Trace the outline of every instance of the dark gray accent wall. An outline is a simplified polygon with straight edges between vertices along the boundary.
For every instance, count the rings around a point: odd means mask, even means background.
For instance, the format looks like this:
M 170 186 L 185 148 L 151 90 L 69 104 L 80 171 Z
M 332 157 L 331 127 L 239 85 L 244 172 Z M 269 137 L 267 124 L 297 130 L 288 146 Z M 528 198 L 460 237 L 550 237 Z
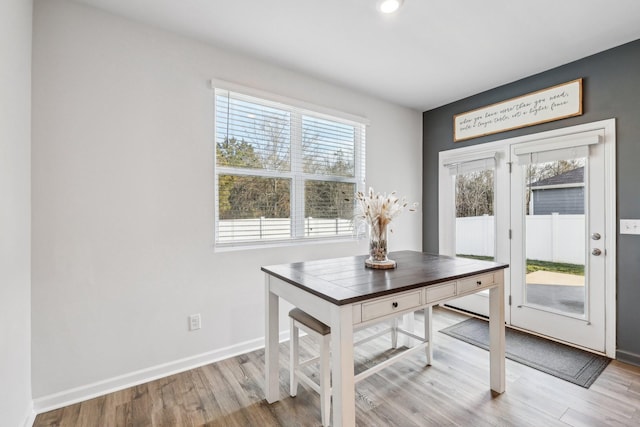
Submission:
M 617 225 L 620 219 L 640 219 L 640 39 L 632 42 L 512 83 L 487 91 L 423 113 L 423 251 L 438 252 L 438 152 L 445 150 L 611 118 L 616 118 L 617 142 L 616 152 L 617 162 Z M 456 143 L 453 142 L 453 119 L 454 115 L 572 80 L 583 77 L 583 115 L 575 117 Z M 640 258 L 640 235 L 617 235 L 617 358 L 640 366 Z M 491 69 L 481 70 L 469 68 L 469 79 L 473 78 L 473 73 L 491 73 Z

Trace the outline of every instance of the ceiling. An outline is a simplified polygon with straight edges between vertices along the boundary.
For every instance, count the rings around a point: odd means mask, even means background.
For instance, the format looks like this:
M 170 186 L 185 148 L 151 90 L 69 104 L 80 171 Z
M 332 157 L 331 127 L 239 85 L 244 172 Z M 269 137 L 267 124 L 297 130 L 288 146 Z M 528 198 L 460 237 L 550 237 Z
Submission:
M 75 0 L 125 17 L 198 39 L 219 47 L 236 51 L 336 84 L 351 88 L 416 110 L 423 111 L 484 91 L 640 38 L 640 0 L 405 0 L 402 8 L 394 15 L 382 15 L 376 11 L 376 0 Z

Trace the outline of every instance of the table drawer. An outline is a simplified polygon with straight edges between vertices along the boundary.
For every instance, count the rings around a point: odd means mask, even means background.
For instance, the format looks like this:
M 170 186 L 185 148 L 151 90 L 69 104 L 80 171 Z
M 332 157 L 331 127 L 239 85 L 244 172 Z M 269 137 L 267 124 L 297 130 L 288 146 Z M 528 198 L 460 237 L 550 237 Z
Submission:
M 419 307 L 421 304 L 421 291 L 417 290 L 377 300 L 362 304 L 362 321 L 366 321 L 381 317 L 408 309 L 414 307 Z
M 444 284 L 435 286 L 430 286 L 426 288 L 425 297 L 426 303 L 428 303 L 455 296 L 456 294 L 456 282 L 452 282 Z
M 491 286 L 495 283 L 493 273 L 488 273 L 490 274 L 486 274 L 475 276 L 458 281 L 458 293 L 463 293 L 474 290 Z

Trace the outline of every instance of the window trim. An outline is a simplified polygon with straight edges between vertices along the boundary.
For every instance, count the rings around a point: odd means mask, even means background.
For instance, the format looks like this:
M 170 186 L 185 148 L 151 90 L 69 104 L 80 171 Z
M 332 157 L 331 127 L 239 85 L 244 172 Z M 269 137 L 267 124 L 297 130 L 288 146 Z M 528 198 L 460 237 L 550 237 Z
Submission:
M 352 235 L 334 235 L 323 237 L 304 237 L 305 217 L 296 213 L 304 212 L 304 182 L 309 180 L 354 183 L 356 191 L 363 191 L 365 184 L 366 160 L 366 128 L 369 124 L 369 120 L 363 117 L 271 93 L 261 90 L 218 79 L 213 79 L 209 82 L 214 93 L 213 107 L 214 155 L 214 249 L 222 251 L 261 248 L 267 247 L 288 246 L 324 242 L 344 242 L 360 237 L 356 229 Z M 302 139 L 296 137 L 299 131 L 291 129 L 291 171 L 276 171 L 261 169 L 252 170 L 227 166 L 218 166 L 216 158 L 217 154 L 216 97 L 217 91 L 224 91 L 258 99 L 277 107 L 291 112 L 291 123 L 302 123 L 301 117 L 306 115 L 354 126 L 356 142 L 354 148 L 354 178 L 329 175 L 304 173 L 301 169 Z M 218 204 L 219 176 L 224 174 L 290 179 L 291 185 L 291 226 L 289 238 L 280 239 L 254 240 L 244 240 L 225 242 L 219 242 L 219 209 Z M 297 117 L 293 118 L 294 113 Z
M 348 122 L 352 122 L 368 126 L 370 125 L 370 121 L 365 117 L 348 113 L 342 111 L 292 98 L 287 97 L 251 87 L 219 79 L 212 79 L 210 82 L 210 88 L 214 90 L 219 89 L 238 93 L 252 97 L 263 99 L 267 101 L 282 104 L 289 107 L 293 107 L 313 113 L 314 115 L 325 116 L 324 118 L 335 120 L 340 119 Z

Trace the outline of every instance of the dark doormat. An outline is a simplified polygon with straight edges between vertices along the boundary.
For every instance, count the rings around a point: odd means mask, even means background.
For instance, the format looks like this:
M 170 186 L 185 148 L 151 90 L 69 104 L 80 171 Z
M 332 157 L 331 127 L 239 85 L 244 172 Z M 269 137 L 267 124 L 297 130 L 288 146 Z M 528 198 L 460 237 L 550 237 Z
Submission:
M 609 358 L 578 349 L 506 327 L 506 357 L 509 359 L 581 386 L 588 389 L 610 362 Z M 489 334 L 488 321 L 475 318 L 471 318 L 441 330 L 440 332 L 481 348 L 489 350 Z

